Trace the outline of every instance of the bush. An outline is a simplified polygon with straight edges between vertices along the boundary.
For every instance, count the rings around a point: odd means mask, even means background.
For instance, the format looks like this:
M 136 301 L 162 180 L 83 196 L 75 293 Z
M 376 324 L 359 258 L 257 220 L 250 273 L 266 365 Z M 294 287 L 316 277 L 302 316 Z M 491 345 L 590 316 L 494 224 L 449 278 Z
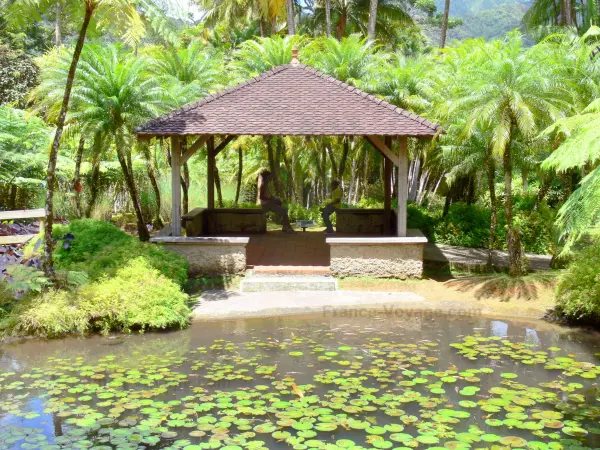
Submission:
M 143 243 L 108 222 L 86 219 L 74 221 L 67 225 L 55 227 L 53 235 L 58 241 L 55 257 L 56 268 L 71 271 L 83 271 L 87 272 L 91 281 L 99 280 L 103 276 L 112 276 L 132 259 L 143 258 L 153 268 L 159 271 L 163 275 L 181 286 L 187 281 L 188 263 L 183 257 L 174 253 L 165 251 L 157 244 Z M 74 236 L 69 248 L 64 247 L 64 236 L 69 233 Z
M 573 321 L 598 324 L 600 320 L 600 241 L 597 241 L 581 252 L 565 273 L 559 279 L 556 293 L 557 299 L 556 312 L 568 320 Z
M 435 242 L 435 229 L 438 219 L 434 216 L 425 208 L 410 203 L 407 207 L 407 227 L 410 229 L 418 229 L 428 238 L 430 242 Z
M 116 330 L 127 331 L 138 328 L 144 330 L 148 328 L 161 329 L 174 326 L 183 327 L 187 325 L 190 311 L 186 304 L 188 296 L 182 292 L 179 286 L 161 274 L 159 270 L 153 268 L 142 256 L 131 261 L 111 278 L 105 276 L 97 282 L 83 287 L 80 291 L 80 307 L 87 313 L 94 328 L 104 331 Z
M 31 335 L 45 337 L 59 337 L 69 333 L 84 334 L 89 328 L 89 321 L 86 312 L 80 308 L 71 292 L 62 290 L 51 290 L 35 298 L 22 300 L 14 307 L 1 326 L 14 336 Z
M 487 248 L 489 240 L 489 232 L 491 217 L 491 213 L 489 209 L 478 205 L 470 205 L 460 202 L 452 205 L 446 217 L 440 218 L 435 228 L 434 237 L 436 242 L 449 245 L 478 248 Z
M 160 329 L 171 327 L 183 327 L 188 324 L 190 311 L 187 305 L 187 295 L 181 291 L 180 287 L 151 266 L 145 258 L 139 257 L 129 262 L 112 277 L 103 277 L 97 281 L 82 287 L 76 292 L 52 290 L 32 299 L 28 298 L 18 303 L 2 323 L 5 333 L 13 335 L 33 335 L 43 337 L 57 337 L 71 333 L 83 334 L 90 331 L 99 330 L 103 332 Z

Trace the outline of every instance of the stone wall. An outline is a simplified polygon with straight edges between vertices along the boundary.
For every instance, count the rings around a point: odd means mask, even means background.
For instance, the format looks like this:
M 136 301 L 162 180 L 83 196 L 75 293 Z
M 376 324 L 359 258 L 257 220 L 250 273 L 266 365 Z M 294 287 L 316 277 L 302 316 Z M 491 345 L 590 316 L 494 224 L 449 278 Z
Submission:
M 156 237 L 150 241 L 162 245 L 164 249 L 182 255 L 189 262 L 189 276 L 229 276 L 243 274 L 246 269 L 246 248 L 249 238 L 241 238 L 181 237 Z
M 361 277 L 392 278 L 406 279 L 411 278 L 421 279 L 423 274 L 423 251 L 427 240 L 419 231 L 411 230 L 408 237 L 364 238 L 328 238 L 327 242 L 330 246 L 331 271 L 334 276 L 341 277 L 348 277 L 352 276 Z

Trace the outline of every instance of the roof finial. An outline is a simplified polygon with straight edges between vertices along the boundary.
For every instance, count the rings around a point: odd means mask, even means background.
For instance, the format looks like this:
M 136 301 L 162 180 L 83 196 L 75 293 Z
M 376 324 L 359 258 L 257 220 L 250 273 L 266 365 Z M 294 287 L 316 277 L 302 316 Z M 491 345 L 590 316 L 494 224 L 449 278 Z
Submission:
M 300 64 L 298 58 L 298 49 L 295 45 L 292 49 L 292 58 L 291 63 L 292 65 L 296 65 Z

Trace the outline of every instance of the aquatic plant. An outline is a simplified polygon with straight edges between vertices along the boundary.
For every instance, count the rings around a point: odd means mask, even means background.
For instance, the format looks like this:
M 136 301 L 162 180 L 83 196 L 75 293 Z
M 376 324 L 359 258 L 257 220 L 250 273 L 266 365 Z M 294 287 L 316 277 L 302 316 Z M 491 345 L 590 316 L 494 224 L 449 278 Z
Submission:
M 7 424 L 0 432 L 0 448 L 83 448 L 242 449 L 310 448 L 323 449 L 467 449 L 472 448 L 585 449 L 597 447 L 600 415 L 600 397 L 596 384 L 600 371 L 599 365 L 579 360 L 556 347 L 544 348 L 502 337 L 466 336 L 448 346 L 429 341 L 398 342 L 390 332 L 360 331 L 360 344 L 341 342 L 331 331 L 299 336 L 292 333 L 288 339 L 250 338 L 245 342 L 215 339 L 212 343 L 185 351 L 154 354 L 108 355 L 98 359 L 50 357 L 44 367 L 30 368 L 25 373 L 6 372 L 0 373 L 0 420 Z M 445 364 L 447 352 L 460 354 L 460 364 Z M 54 433 L 38 424 L 53 421 Z M 537 378 L 529 375 L 536 368 Z

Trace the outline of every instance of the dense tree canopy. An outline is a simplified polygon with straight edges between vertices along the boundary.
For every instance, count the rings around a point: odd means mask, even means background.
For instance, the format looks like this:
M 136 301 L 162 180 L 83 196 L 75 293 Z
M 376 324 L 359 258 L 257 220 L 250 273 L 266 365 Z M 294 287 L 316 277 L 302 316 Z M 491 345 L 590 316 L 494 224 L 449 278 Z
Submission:
M 446 132 L 430 142 L 410 140 L 409 198 L 421 214 L 432 216 L 429 237 L 453 240 L 449 217 L 460 212 L 473 215 L 481 208 L 486 228 L 479 238 L 468 242 L 510 250 L 513 275 L 525 273 L 523 250 L 553 251 L 587 238 L 600 219 L 598 107 L 600 59 L 592 56 L 600 43 L 600 30 L 594 26 L 597 10 L 575 7 L 572 26 L 547 30 L 546 25 L 561 25 L 563 20 L 537 0 L 526 19 L 530 31 L 542 27 L 544 31 L 525 36 L 516 31 L 492 42 L 481 39 L 450 42 L 442 51 L 422 34 L 420 13 L 436 21 L 440 5 L 430 1 L 377 2 L 374 40 L 367 39 L 371 1 L 351 0 L 293 3 L 290 11 L 286 2 L 240 2 L 225 0 L 200 2 L 204 14 L 198 23 L 184 11 L 170 12 L 153 2 L 90 2 L 89 30 L 72 26 L 86 18 L 80 3 L 62 3 L 60 15 L 47 3 L 17 0 L 1 14 L 5 37 L 32 22 L 22 13 L 31 7 L 33 21 L 55 32 L 46 35 L 46 46 L 29 50 L 11 37 L 0 49 L 3 75 L 0 85 L 1 102 L 30 110 L 1 109 L 1 188 L 15 199 L 12 206 L 38 205 L 52 125 L 64 131 L 63 143 L 55 145 L 59 185 L 70 194 L 58 203 L 62 215 L 105 217 L 116 209 L 133 213 L 140 237 L 148 237 L 147 224 L 162 225 L 169 216 L 169 144 L 162 140 L 138 143 L 132 128 L 151 118 L 290 61 L 293 47 L 299 48 L 301 62 L 442 125 Z M 266 167 L 275 173 L 275 191 L 291 204 L 292 215 L 317 217 L 316 208 L 328 195 L 332 178 L 341 180 L 345 203 L 377 207 L 382 200 L 383 158 L 362 138 L 246 137 L 229 143 L 217 159 L 217 196 L 220 206 L 254 203 L 257 174 Z M 182 181 L 185 210 L 205 202 L 206 153 L 202 150 L 183 166 Z M 554 239 L 552 224 L 555 215 L 561 241 Z M 296 33 L 289 26 L 293 17 Z

